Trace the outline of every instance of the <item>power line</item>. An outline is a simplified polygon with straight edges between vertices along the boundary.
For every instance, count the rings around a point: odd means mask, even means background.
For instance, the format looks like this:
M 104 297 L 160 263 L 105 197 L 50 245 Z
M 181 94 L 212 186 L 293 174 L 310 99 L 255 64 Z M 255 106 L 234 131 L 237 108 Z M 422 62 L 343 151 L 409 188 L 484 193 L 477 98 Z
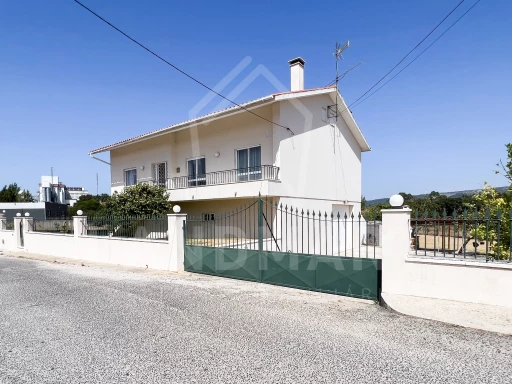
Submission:
M 427 47 L 418 55 L 395 75 L 382 85 L 366 97 L 353 106 L 354 107 L 359 105 L 376 93 L 404 71 L 408 67 L 413 63 L 421 56 L 441 38 L 454 26 L 468 13 L 482 0 L 478 0 L 463 14 L 452 24 L 438 37 Z M 356 102 L 352 103 L 353 104 Z
M 202 82 L 187 73 L 162 57 L 118 28 L 95 12 L 77 0 L 73 0 L 78 4 L 85 9 L 105 23 L 142 48 L 179 72 L 203 87 L 214 93 L 227 101 L 244 110 L 272 124 L 283 128 L 289 131 L 293 135 L 295 134 L 290 128 L 274 122 L 256 113 L 217 92 Z
M 369 89 L 362 95 L 351 104 L 352 105 L 356 103 L 372 90 L 406 59 L 409 55 L 421 45 L 439 26 L 458 8 L 465 0 L 461 0 L 435 27 L 411 50 L 407 54 L 389 71 Z

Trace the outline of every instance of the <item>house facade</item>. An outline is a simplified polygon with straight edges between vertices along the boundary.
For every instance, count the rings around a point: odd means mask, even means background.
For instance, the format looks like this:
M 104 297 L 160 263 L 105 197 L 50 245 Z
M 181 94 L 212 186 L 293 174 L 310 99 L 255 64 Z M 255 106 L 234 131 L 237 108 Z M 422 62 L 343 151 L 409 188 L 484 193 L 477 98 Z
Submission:
M 111 193 L 120 192 L 125 188 L 138 183 L 153 183 L 166 187 L 172 202 L 182 207 L 182 212 L 211 219 L 217 214 L 232 210 L 254 200 L 259 195 L 267 197 L 277 203 L 297 208 L 357 214 L 360 210 L 361 190 L 361 154 L 370 148 L 347 106 L 335 87 L 304 89 L 304 61 L 299 58 L 290 61 L 291 91 L 271 95 L 242 104 L 245 109 L 235 106 L 91 151 L 90 156 L 103 152 L 110 152 Z

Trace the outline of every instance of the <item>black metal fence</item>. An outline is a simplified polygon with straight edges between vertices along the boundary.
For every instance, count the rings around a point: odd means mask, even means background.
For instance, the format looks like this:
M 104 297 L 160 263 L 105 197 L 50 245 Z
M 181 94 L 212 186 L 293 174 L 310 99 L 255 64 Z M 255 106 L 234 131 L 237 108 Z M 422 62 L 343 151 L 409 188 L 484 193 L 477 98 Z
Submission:
M 489 209 L 482 212 L 465 210 L 461 216 L 454 212 L 450 217 L 445 210 L 441 214 L 425 212 L 421 215 L 416 211 L 411 219 L 412 243 L 415 255 L 481 259 L 486 261 L 503 260 L 512 262 L 512 212 L 504 214 L 499 210 L 493 213 Z
M 270 199 L 259 199 L 251 203 L 222 214 L 210 214 L 198 217 L 188 216 L 186 224 L 185 233 L 187 245 L 191 245 L 272 251 L 307 254 L 356 257 L 367 257 L 376 258 L 381 256 L 378 247 L 380 223 L 369 217 L 365 219 L 361 213 L 350 211 L 348 207 L 343 207 L 336 211 L 330 212 L 314 210 L 306 210 L 277 203 Z
M 32 230 L 35 232 L 47 232 L 51 233 L 72 234 L 74 233 L 73 220 L 69 219 L 55 218 L 57 219 L 33 219 L 32 226 Z
M 168 179 L 168 189 L 178 189 L 201 186 L 227 184 L 258 180 L 278 180 L 279 174 L 279 168 L 271 165 L 261 165 L 261 166 L 214 172 L 189 176 L 176 177 Z
M 164 215 L 159 216 L 89 216 L 87 219 L 87 236 L 104 236 L 130 238 L 158 240 L 168 240 L 168 218 Z
M 2 228 L 5 230 L 14 230 L 14 219 L 2 219 L 1 222 L 2 226 L 1 224 L 0 229 Z

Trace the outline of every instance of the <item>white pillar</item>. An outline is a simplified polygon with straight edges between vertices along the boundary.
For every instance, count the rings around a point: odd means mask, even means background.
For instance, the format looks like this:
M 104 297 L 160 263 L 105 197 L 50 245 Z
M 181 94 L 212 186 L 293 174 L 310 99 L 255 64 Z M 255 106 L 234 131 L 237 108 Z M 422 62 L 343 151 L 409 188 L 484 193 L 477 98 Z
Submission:
M 5 215 L 4 213 L 0 213 L 0 230 L 6 230 L 7 228 L 6 229 Z
M 32 217 L 24 217 L 23 220 L 24 220 L 23 225 L 23 229 L 25 233 L 29 232 L 33 232 L 33 224 L 34 218 Z
M 19 248 L 23 248 L 22 239 L 22 235 L 20 229 L 20 225 L 23 221 L 23 217 L 19 216 L 21 217 L 14 217 L 14 232 L 16 240 L 16 246 Z
M 168 238 L 170 255 L 169 270 L 177 272 L 184 271 L 184 234 L 183 230 L 184 224 L 186 220 L 187 214 L 168 214 Z
M 74 237 L 87 236 L 87 216 L 73 216 L 73 229 Z
M 412 210 L 408 208 L 390 209 L 382 210 L 382 289 L 382 293 L 388 293 L 405 294 L 406 290 L 405 283 L 407 281 L 404 275 L 405 271 L 405 260 L 410 249 L 410 239 L 411 235 L 410 228 L 410 217 Z

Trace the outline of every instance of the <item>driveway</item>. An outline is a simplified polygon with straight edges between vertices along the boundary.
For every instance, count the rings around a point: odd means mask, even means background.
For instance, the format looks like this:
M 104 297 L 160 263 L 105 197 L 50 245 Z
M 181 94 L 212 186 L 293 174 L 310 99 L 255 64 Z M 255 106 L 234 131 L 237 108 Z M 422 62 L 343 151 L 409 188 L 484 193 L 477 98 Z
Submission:
M 280 383 L 512 383 L 512 337 L 457 327 L 394 314 L 373 304 L 336 296 L 200 275 L 172 274 L 109 267 L 62 264 L 0 256 L 0 383 L 239 383 L 243 382 Z

